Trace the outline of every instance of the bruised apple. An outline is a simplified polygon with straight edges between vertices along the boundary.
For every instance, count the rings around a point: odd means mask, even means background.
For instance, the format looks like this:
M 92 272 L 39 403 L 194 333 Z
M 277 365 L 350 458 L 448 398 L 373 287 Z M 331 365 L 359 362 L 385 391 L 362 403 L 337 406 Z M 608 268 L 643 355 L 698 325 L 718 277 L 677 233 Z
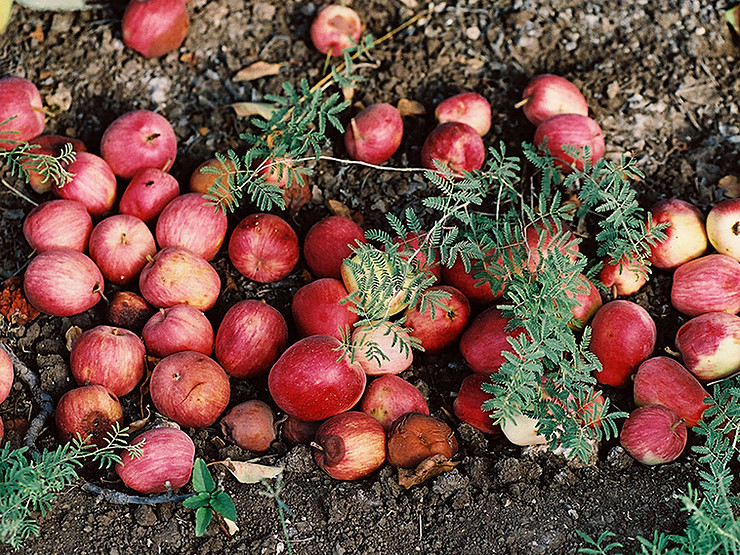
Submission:
M 375 379 L 368 385 L 360 404 L 361 410 L 376 419 L 382 425 L 386 432 L 390 430 L 394 421 L 405 413 L 416 412 L 428 415 L 429 411 L 427 403 L 420 391 L 410 383 L 396 375 L 388 374 Z
M 257 400 L 249 400 L 235 406 L 222 417 L 220 423 L 222 432 L 228 440 L 242 448 L 250 451 L 259 452 L 267 451 L 277 435 L 274 419 L 274 414 L 271 408 L 264 402 Z
M 114 326 L 128 329 L 136 333 L 140 332 L 154 311 L 144 298 L 137 294 L 129 291 L 119 291 L 113 296 L 108 307 L 107 318 L 108 323 Z
M 458 446 L 454 433 L 447 424 L 434 417 L 416 412 L 410 412 L 399 417 L 394 423 L 388 435 L 387 450 L 387 460 L 393 466 L 399 468 L 416 468 L 422 461 L 438 453 L 449 460 L 457 453 Z
M 57 404 L 55 415 L 55 422 L 61 441 L 66 442 L 78 437 L 87 443 L 91 442 L 98 446 L 104 446 L 109 435 L 115 424 L 121 424 L 123 419 L 122 407 L 117 397 L 105 387 L 101 385 L 87 385 L 70 390 L 62 396 Z
M 294 444 L 309 444 L 314 440 L 316 432 L 323 422 L 323 420 L 315 421 L 307 421 L 301 420 L 292 416 L 288 415 L 282 427 L 283 437 L 288 441 Z
M 680 455 L 685 447 L 687 439 L 686 424 L 674 411 L 667 407 L 659 404 L 653 404 L 637 408 L 632 412 L 624 423 L 620 435 L 620 442 L 622 446 L 633 458 L 645 465 L 656 465 L 673 461 Z

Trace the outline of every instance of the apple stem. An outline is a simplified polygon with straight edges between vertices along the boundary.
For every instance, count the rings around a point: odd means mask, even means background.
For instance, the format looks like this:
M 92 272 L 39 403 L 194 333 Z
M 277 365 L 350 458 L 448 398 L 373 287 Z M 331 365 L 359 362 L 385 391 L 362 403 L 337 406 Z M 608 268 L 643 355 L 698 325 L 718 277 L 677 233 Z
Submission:
M 526 97 L 514 105 L 514 108 L 518 109 L 525 105 L 529 100 L 530 97 Z
M 324 451 L 324 448 L 319 444 L 313 441 L 312 440 L 309 444 L 312 448 L 316 449 L 322 452 Z
M 101 287 L 99 282 L 96 282 L 96 283 L 92 290 L 93 293 L 98 293 L 103 300 L 107 303 L 109 303 L 109 301 L 105 295 Z
M 673 431 L 683 423 L 685 423 L 685 419 L 683 418 L 680 419 L 680 420 L 673 425 L 671 427 L 671 431 Z

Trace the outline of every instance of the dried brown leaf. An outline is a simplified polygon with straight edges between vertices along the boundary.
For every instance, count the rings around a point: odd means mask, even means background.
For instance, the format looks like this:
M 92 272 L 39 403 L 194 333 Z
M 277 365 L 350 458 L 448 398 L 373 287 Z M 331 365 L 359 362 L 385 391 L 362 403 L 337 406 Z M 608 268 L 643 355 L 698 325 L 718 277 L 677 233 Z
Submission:
M 720 179 L 720 180 L 717 186 L 725 190 L 725 195 L 729 198 L 740 198 L 740 177 L 732 175 L 728 175 Z
M 452 469 L 460 463 L 454 462 L 438 453 L 424 460 L 414 469 L 408 469 L 398 468 L 399 477 L 398 480 L 399 485 L 407 489 L 439 475 Z
M 330 198 L 327 202 L 329 210 L 333 216 L 340 216 L 348 218 L 351 218 L 351 211 L 347 205 L 339 201 Z
M 68 351 L 71 352 L 73 344 L 79 338 L 83 331 L 79 326 L 71 326 L 65 333 L 66 346 Z
M 424 107 L 420 102 L 413 100 L 402 98 L 397 102 L 397 108 L 402 116 L 411 116 L 411 117 L 424 115 L 426 111 Z
M 237 116 L 241 117 L 258 116 L 268 120 L 276 108 L 275 104 L 255 102 L 238 102 L 231 105 Z
M 22 279 L 19 275 L 8 279 L 4 282 L 0 294 L 0 314 L 12 325 L 23 325 L 34 320 L 39 316 L 40 312 L 30 304 L 23 294 L 22 283 Z
M 234 476 L 239 482 L 248 484 L 253 483 L 258 483 L 263 479 L 271 479 L 280 475 L 283 471 L 283 467 L 268 466 L 244 461 L 234 461 L 228 458 L 223 461 L 217 461 L 226 467 Z
M 45 39 L 45 36 L 41 25 L 37 25 L 35 29 L 30 34 L 29 32 L 28 38 L 34 38 L 39 43 L 43 43 Z
M 233 81 L 237 82 L 244 81 L 250 81 L 269 76 L 278 75 L 284 64 L 276 63 L 270 63 L 262 61 L 258 61 L 238 71 L 236 75 L 234 76 Z
M 307 178 L 298 176 L 293 182 L 289 188 L 284 191 L 283 198 L 290 217 L 295 216 L 302 206 L 306 205 L 311 200 L 312 196 L 310 186 L 309 188 Z

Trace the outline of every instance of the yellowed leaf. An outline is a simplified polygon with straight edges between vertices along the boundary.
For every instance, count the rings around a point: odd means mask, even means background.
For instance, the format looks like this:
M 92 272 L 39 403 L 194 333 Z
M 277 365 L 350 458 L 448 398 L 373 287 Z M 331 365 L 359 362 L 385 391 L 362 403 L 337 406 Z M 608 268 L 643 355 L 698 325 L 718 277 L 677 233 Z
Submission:
M 353 98 L 356 90 L 355 87 L 349 86 L 345 86 L 347 87 L 342 87 L 342 91 L 343 97 L 345 101 L 350 102 Z
M 82 333 L 82 329 L 77 326 L 72 326 L 65 332 L 66 345 L 67 349 L 71 352 L 73 344 Z
M 424 115 L 426 111 L 423 105 L 417 101 L 403 98 L 398 101 L 397 108 L 402 116 L 419 116 Z
M 345 217 L 347 218 L 351 218 L 351 212 L 348 206 L 341 202 L 330 198 L 327 202 L 329 210 L 332 215 Z
M 733 175 L 728 175 L 720 179 L 718 186 L 719 187 L 725 190 L 725 195 L 729 198 L 740 198 L 740 177 Z
M 270 63 L 262 61 L 258 61 L 238 71 L 232 80 L 237 82 L 242 81 L 252 81 L 267 76 L 278 75 L 281 69 L 284 64 L 274 63 Z
M 399 485 L 407 489 L 450 470 L 459 464 L 459 462 L 454 462 L 438 453 L 424 460 L 415 469 L 408 469 L 398 468 L 399 475 L 398 480 Z
M 238 481 L 248 484 L 253 483 L 257 483 L 264 479 L 272 479 L 280 475 L 283 471 L 283 467 L 268 466 L 244 461 L 234 461 L 230 459 L 226 459 L 218 462 L 223 465 L 231 472 Z
M 231 106 L 235 111 L 236 115 L 240 117 L 259 116 L 267 120 L 271 117 L 272 113 L 276 110 L 275 104 L 255 102 L 239 102 L 231 105 Z

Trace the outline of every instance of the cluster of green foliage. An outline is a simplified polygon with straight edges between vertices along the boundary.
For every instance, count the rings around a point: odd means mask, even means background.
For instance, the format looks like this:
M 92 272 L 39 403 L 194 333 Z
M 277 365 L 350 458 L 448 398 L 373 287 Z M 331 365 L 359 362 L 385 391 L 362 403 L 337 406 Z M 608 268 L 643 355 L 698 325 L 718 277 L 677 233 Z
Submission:
M 223 489 L 217 488 L 214 480 L 203 459 L 197 458 L 194 463 L 192 478 L 192 483 L 195 495 L 184 500 L 183 505 L 187 508 L 195 510 L 196 524 L 195 530 L 198 537 L 203 535 L 214 514 L 235 522 L 237 518 L 236 510 L 232 498 Z
M 144 444 L 140 442 L 134 446 L 128 446 L 126 429 L 121 429 L 116 425 L 108 435 L 104 444 L 100 447 L 77 438 L 53 450 L 31 451 L 27 446 L 15 449 L 7 443 L 0 448 L 0 541 L 18 549 L 28 537 L 38 535 L 39 530 L 35 515 L 43 516 L 49 512 L 53 500 L 60 492 L 78 479 L 78 471 L 88 460 L 104 470 L 121 461 L 119 452 L 126 450 L 134 457 L 140 456 Z
M 740 521 L 737 516 L 740 505 L 740 496 L 732 493 L 733 471 L 731 465 L 739 463 L 740 445 L 740 377 L 714 385 L 712 397 L 704 401 L 709 405 L 694 432 L 703 437 L 703 442 L 693 446 L 692 449 L 706 466 L 700 473 L 700 481 L 698 489 L 689 485 L 687 494 L 679 497 L 688 516 L 684 534 L 668 534 L 656 531 L 651 539 L 639 537 L 642 555 L 723 555 L 740 553 Z M 614 533 L 605 530 L 596 540 L 580 533 L 588 545 L 579 550 L 584 555 L 620 555 L 624 546 L 619 542 L 612 540 Z

